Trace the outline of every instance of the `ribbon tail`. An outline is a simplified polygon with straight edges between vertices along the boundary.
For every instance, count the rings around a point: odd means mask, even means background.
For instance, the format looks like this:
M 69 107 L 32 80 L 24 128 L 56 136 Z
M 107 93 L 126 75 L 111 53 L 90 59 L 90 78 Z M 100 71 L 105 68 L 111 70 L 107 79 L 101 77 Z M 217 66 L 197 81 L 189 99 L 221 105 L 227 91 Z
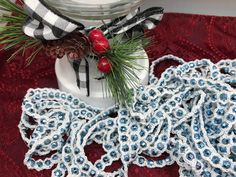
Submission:
M 141 26 L 146 27 L 149 29 L 153 29 L 156 25 L 158 21 L 160 21 L 163 15 L 164 11 L 165 10 L 161 7 L 154 7 L 152 8 L 146 9 L 145 11 L 138 13 L 135 15 L 133 15 L 133 16 L 129 14 L 129 19 L 118 24 L 114 27 L 106 31 L 105 34 L 109 32 L 110 33 L 116 35 L 127 32 L 128 31 L 132 29 L 141 25 Z M 148 24 L 145 23 L 148 22 Z M 152 26 L 151 24 L 152 22 Z M 132 16 L 132 19 L 131 17 Z
M 109 23 L 102 25 L 100 28 L 108 38 L 110 38 L 116 34 L 113 33 L 112 35 L 111 31 L 115 28 L 119 27 L 120 26 L 126 22 L 131 19 L 140 12 L 140 8 L 136 9 L 136 10 L 131 12 L 126 16 L 119 17 L 113 20 Z
M 76 80 L 78 88 L 81 89 L 86 89 L 88 98 L 90 95 L 90 83 L 89 76 L 90 78 L 89 71 L 89 63 L 85 57 L 84 62 L 85 60 L 85 65 L 82 65 L 81 67 L 82 60 L 79 60 L 73 61 L 73 68 L 75 72 L 76 76 Z M 80 78 L 80 74 L 82 74 L 81 76 Z M 79 68 L 82 67 L 84 68 Z M 84 77 L 85 75 L 85 79 Z M 80 70 L 81 69 L 83 70 Z
M 89 71 L 89 64 L 87 60 L 88 59 L 85 59 L 85 63 L 86 75 L 86 81 L 87 95 L 89 98 L 90 94 L 90 83 L 89 76 L 90 78 Z
M 80 89 L 80 76 L 79 71 L 80 65 L 82 60 L 75 60 L 77 61 L 73 61 L 73 68 L 75 72 L 76 76 L 76 80 L 78 88 Z

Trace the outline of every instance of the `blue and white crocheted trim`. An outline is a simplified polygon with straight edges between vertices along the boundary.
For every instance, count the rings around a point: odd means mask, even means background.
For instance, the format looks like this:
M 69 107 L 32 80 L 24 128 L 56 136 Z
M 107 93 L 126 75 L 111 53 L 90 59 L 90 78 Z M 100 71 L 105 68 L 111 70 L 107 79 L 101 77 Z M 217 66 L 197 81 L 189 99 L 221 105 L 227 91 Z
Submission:
M 23 112 L 19 127 L 23 139 L 27 144 L 29 148 L 24 161 L 28 168 L 39 170 L 50 169 L 56 165 L 52 172 L 52 177 L 59 177 L 67 175 L 68 177 L 83 176 L 106 177 L 127 176 L 128 167 L 131 163 L 142 167 L 159 168 L 177 162 L 180 167 L 179 173 L 181 177 L 188 176 L 220 177 L 225 176 L 231 177 L 236 176 L 236 82 L 236 60 L 223 60 L 216 64 L 204 59 L 186 63 L 182 59 L 169 55 L 156 60 L 151 67 L 152 73 L 155 65 L 164 60 L 169 59 L 178 61 L 182 65 L 168 68 L 158 80 L 154 75 L 150 73 L 150 85 L 134 89 L 134 104 L 128 108 L 115 106 L 107 110 L 100 110 L 86 104 L 69 94 L 52 89 L 30 89 L 25 97 L 22 107 Z M 102 145 L 106 153 L 94 164 L 87 159 L 83 148 L 94 141 Z M 119 159 L 123 162 L 123 166 L 115 172 L 108 173 L 103 170 Z M 148 160 L 145 156 L 159 157 L 165 152 L 170 155 L 157 160 Z M 117 113 L 117 117 L 111 116 L 113 113 Z M 35 156 L 41 157 L 36 160 Z

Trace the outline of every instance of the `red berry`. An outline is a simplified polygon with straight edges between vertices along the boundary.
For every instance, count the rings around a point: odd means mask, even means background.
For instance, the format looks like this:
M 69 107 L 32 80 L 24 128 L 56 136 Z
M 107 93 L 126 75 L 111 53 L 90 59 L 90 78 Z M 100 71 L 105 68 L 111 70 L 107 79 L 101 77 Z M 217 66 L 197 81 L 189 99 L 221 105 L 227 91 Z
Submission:
M 101 57 L 103 58 L 100 58 L 97 64 L 97 67 L 99 71 L 106 74 L 110 72 L 111 72 L 112 68 L 112 64 L 110 62 L 106 57 Z
M 88 34 L 89 39 L 92 43 L 98 39 L 99 38 L 103 38 L 104 36 L 103 32 L 102 31 L 98 29 L 93 29 L 95 30 L 90 31 L 89 36 Z
M 95 53 L 99 55 L 107 53 L 110 48 L 110 45 L 108 39 L 104 37 L 100 38 L 98 40 L 94 41 L 93 45 L 93 49 L 94 53 Z

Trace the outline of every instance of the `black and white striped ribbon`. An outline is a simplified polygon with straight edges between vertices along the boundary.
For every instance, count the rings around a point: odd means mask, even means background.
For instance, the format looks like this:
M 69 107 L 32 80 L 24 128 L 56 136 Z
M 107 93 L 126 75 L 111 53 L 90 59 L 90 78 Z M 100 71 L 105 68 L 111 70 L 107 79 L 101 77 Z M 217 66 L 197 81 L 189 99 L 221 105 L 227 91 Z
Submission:
M 56 40 L 62 38 L 73 31 L 78 30 L 85 32 L 85 28 L 84 25 L 69 18 L 62 15 L 54 9 L 49 7 L 43 0 L 24 0 L 26 10 L 29 16 L 26 21 L 23 25 L 23 30 L 25 34 L 31 37 L 41 40 Z M 119 34 L 127 32 L 131 30 L 150 29 L 148 30 L 155 28 L 162 18 L 164 9 L 160 7 L 152 7 L 142 12 L 138 9 L 125 16 L 117 18 L 106 24 L 100 26 L 100 29 L 103 30 L 105 35 L 109 38 Z M 89 75 L 89 66 L 87 61 L 85 60 L 83 66 L 80 61 L 76 61 L 73 63 L 73 67 L 76 73 L 77 80 L 77 84 L 81 91 L 87 89 L 87 95 L 90 96 Z
M 107 34 L 115 35 L 119 34 L 124 33 L 135 27 L 140 26 L 144 29 L 148 29 L 150 30 L 155 28 L 156 26 L 161 20 L 163 16 L 164 9 L 160 7 L 153 7 L 146 10 L 142 12 L 139 12 L 139 9 L 138 9 L 124 17 L 123 18 L 123 19 L 118 18 L 114 20 L 109 24 L 104 24 L 101 28 L 104 32 L 107 36 Z
M 25 34 L 31 37 L 42 40 L 54 40 L 59 39 L 72 32 L 77 29 L 79 30 L 83 30 L 84 29 L 84 25 L 80 23 L 72 21 L 72 20 L 66 17 L 61 15 L 54 10 L 53 10 L 45 4 L 43 0 L 24 0 L 25 9 L 28 13 L 29 17 L 23 26 L 23 30 Z
M 54 40 L 59 39 L 72 32 L 75 30 L 84 30 L 84 25 L 69 18 L 62 15 L 54 9 L 49 7 L 43 0 L 24 0 L 25 8 L 29 15 L 29 17 L 23 26 L 23 30 L 25 34 L 31 37 L 42 40 Z M 117 19 L 111 21 L 111 22 L 100 27 L 104 32 L 106 34 L 110 33 L 114 35 L 123 33 L 139 25 L 144 28 L 151 29 L 155 28 L 156 24 L 158 24 L 161 19 L 163 15 L 163 8 L 159 7 L 153 7 L 141 12 L 137 9 L 126 16 L 117 18 Z
M 89 64 L 87 60 L 88 59 L 84 59 L 82 60 L 76 60 L 72 62 L 72 65 L 76 75 L 77 81 L 77 85 L 80 89 L 80 91 L 81 95 L 85 95 L 90 96 L 90 91 L 89 87 L 90 89 L 89 76 Z

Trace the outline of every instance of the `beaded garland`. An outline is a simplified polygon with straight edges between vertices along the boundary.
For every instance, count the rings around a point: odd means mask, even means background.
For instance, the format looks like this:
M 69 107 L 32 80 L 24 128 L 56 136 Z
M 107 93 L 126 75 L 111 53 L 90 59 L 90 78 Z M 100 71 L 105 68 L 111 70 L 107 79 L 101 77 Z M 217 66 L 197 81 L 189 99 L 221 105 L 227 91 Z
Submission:
M 153 62 L 148 86 L 142 86 L 134 90 L 134 100 L 132 105 L 125 107 L 115 106 L 106 110 L 101 110 L 90 106 L 69 94 L 52 89 L 30 89 L 25 97 L 22 107 L 23 111 L 19 127 L 22 138 L 27 144 L 30 150 L 26 153 L 24 162 L 29 169 L 44 170 L 56 166 L 52 173 L 52 177 L 60 177 L 64 176 L 73 177 L 77 176 L 86 177 L 110 177 L 121 176 L 127 177 L 128 168 L 131 163 L 142 167 L 159 168 L 177 162 L 180 167 L 179 173 L 181 177 L 188 176 L 219 177 L 226 176 L 230 177 L 236 176 L 236 82 L 236 60 L 223 60 L 216 64 L 206 59 L 194 61 L 187 63 L 181 59 L 169 54 Z M 93 164 L 87 158 L 84 151 L 84 147 L 92 142 L 101 143 L 106 153 Z M 181 64 L 176 67 L 170 67 L 163 73 L 159 79 L 152 74 L 155 66 L 160 62 L 167 59 L 175 60 Z M 103 170 L 119 159 L 122 161 L 123 166 L 115 172 L 108 173 Z M 170 155 L 157 160 L 147 159 L 146 156 L 159 157 L 165 152 Z M 117 117 L 110 116 L 117 112 Z M 35 156 L 41 157 L 36 160 Z

